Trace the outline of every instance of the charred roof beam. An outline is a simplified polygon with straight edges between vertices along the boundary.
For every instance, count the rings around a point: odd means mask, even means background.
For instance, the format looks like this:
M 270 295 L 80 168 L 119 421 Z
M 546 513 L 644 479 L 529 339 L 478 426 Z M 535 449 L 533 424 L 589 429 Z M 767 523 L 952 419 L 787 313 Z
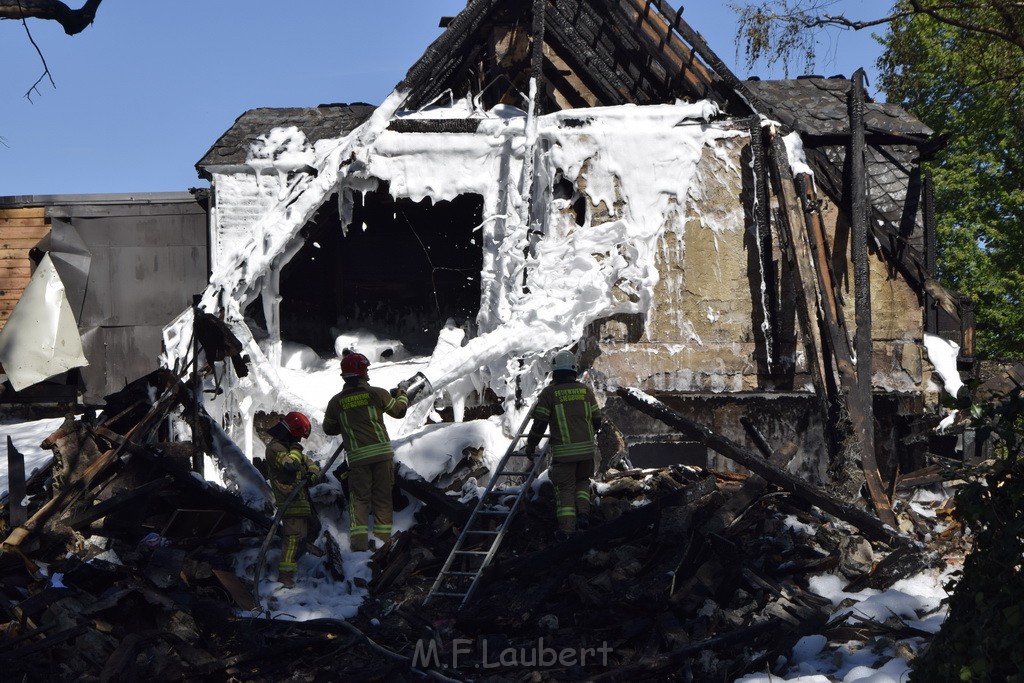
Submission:
M 659 15 L 649 11 L 649 4 L 641 8 L 642 0 L 609 0 L 609 13 L 625 26 L 634 25 L 637 29 L 636 34 L 648 53 L 664 67 L 669 74 L 678 74 L 680 79 L 687 86 L 688 94 L 698 98 L 715 100 L 720 106 L 726 102 L 714 86 L 714 80 L 697 58 L 694 53 L 673 31 L 672 27 Z M 675 97 L 681 93 L 670 93 Z
M 567 23 L 563 16 L 556 12 L 548 15 L 547 31 L 549 42 L 553 42 L 560 48 L 559 53 L 591 90 L 607 99 L 603 104 L 622 104 L 630 101 L 630 88 L 619 75 L 605 66 L 604 62 L 594 49 L 580 38 L 572 26 Z

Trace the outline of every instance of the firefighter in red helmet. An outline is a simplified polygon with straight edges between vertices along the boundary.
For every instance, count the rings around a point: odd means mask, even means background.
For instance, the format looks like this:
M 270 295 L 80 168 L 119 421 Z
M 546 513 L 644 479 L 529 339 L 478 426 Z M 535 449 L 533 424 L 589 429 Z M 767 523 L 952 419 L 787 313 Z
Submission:
M 272 439 L 266 448 L 265 456 L 276 505 L 282 505 L 294 488 L 305 482 L 315 483 L 320 471 L 319 466 L 304 453 L 300 440 L 309 437 L 311 426 L 309 419 L 301 412 L 290 412 L 267 432 Z M 281 526 L 282 544 L 282 553 L 279 565 L 279 581 L 286 587 L 294 586 L 297 563 L 301 550 L 311 531 L 319 526 L 312 524 L 313 515 L 307 491 L 303 489 L 298 492 L 283 513 Z
M 368 369 L 371 365 L 365 356 L 356 352 L 348 352 L 342 357 L 341 370 L 345 385 L 342 391 L 333 397 L 326 408 L 323 423 L 324 432 L 329 435 L 341 434 L 349 466 L 350 545 L 353 551 L 369 550 L 369 515 L 372 508 L 374 520 L 372 530 L 375 537 L 384 544 L 390 539 L 392 520 L 392 489 L 394 481 L 393 448 L 383 420 L 384 413 L 396 418 L 404 417 L 408 404 L 406 392 L 399 387 L 391 391 L 369 385 Z

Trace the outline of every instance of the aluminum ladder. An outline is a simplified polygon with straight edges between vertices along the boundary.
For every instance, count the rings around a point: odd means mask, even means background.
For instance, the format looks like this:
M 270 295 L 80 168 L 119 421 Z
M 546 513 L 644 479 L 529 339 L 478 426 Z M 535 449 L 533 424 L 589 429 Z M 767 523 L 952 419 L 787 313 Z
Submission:
M 542 468 L 547 452 L 546 439 L 543 448 L 539 448 L 530 468 L 526 471 L 510 470 L 509 461 L 523 437 L 523 433 L 532 416 L 531 410 L 492 475 L 488 484 L 463 528 L 452 550 L 422 604 L 426 606 L 435 596 L 460 599 L 458 609 L 462 609 L 469 601 L 478 585 L 484 571 L 493 559 L 526 493 Z M 496 485 L 504 477 L 525 477 L 511 505 L 504 505 L 499 502 L 501 498 L 512 495 Z M 493 522 L 497 522 L 496 528 L 490 528 Z

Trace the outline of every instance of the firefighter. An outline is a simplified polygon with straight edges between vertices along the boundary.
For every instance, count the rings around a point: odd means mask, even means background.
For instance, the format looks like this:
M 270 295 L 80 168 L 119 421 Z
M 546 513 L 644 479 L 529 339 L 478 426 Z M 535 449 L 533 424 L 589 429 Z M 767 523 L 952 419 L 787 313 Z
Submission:
M 299 412 L 291 412 L 267 432 L 272 438 L 266 449 L 265 457 L 276 504 L 280 508 L 296 486 L 302 487 L 284 510 L 281 523 L 282 553 L 279 565 L 279 581 L 286 587 L 294 586 L 296 567 L 302 548 L 312 529 L 319 526 L 311 524 L 313 515 L 306 485 L 316 483 L 321 468 L 304 452 L 300 441 L 310 435 L 311 426 L 308 417 Z
M 374 518 L 373 534 L 382 544 L 390 541 L 392 521 L 392 489 L 394 481 L 393 448 L 383 420 L 384 413 L 399 419 L 405 415 L 408 404 L 406 392 L 399 387 L 391 391 L 370 385 L 368 371 L 370 364 L 365 356 L 355 351 L 342 355 L 341 370 L 345 385 L 342 391 L 333 397 L 326 408 L 323 423 L 324 432 L 328 435 L 341 434 L 349 467 L 348 481 L 349 485 L 350 542 L 352 551 L 364 551 L 369 549 L 369 515 L 372 508 Z
M 549 449 L 551 456 L 549 475 L 555 489 L 558 536 L 563 539 L 576 530 L 589 529 L 591 477 L 594 472 L 595 454 L 595 435 L 601 426 L 602 418 L 593 390 L 577 380 L 579 370 L 575 355 L 569 350 L 557 352 L 552 361 L 553 381 L 542 390 L 532 414 L 533 421 L 523 454 L 532 460 L 536 457 L 536 448 L 550 425 Z

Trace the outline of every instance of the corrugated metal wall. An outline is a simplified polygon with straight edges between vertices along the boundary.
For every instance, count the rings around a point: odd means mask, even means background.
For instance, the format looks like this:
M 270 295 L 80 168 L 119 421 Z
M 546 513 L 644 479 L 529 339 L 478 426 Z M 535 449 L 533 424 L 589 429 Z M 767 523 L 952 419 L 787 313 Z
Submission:
M 0 330 L 5 324 L 31 278 L 31 263 L 28 251 L 40 241 L 50 230 L 50 223 L 44 206 L 21 208 L 0 208 Z
M 191 304 L 192 296 L 204 291 L 208 277 L 207 219 L 204 199 L 181 192 L 114 195 L 52 195 L 0 197 L 0 325 L 5 323 L 31 277 L 30 250 L 46 237 L 41 249 L 49 252 L 61 277 L 81 335 L 88 366 L 80 369 L 82 403 L 102 406 L 104 396 L 119 390 L 127 383 L 158 368 L 163 327 Z M 78 374 L 67 378 L 57 377 L 3 398 L 10 402 L 53 402 L 52 384 L 61 384 L 63 399 L 65 382 L 73 395 Z

